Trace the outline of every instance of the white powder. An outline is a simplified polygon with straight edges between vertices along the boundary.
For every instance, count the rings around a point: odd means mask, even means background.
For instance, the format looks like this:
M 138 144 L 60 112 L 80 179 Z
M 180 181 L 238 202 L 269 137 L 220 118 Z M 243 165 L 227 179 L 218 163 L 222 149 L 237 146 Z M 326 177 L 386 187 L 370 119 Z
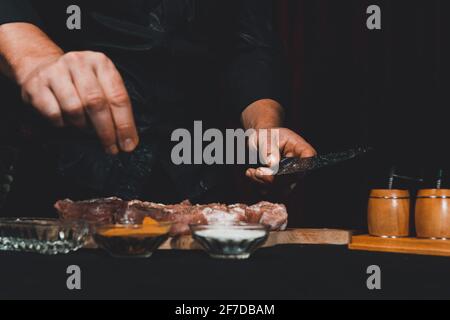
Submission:
M 235 213 L 223 212 L 225 211 L 218 210 L 214 210 L 209 208 L 205 208 L 202 213 L 205 215 L 208 222 L 208 224 L 216 224 L 218 223 L 223 224 L 232 223 L 236 221 L 237 221 L 237 217 Z
M 219 228 L 217 229 L 213 229 L 203 230 L 195 232 L 199 237 L 209 238 L 221 241 L 238 241 L 249 240 L 249 241 L 264 237 L 266 232 L 262 230 L 244 230 L 235 229 Z

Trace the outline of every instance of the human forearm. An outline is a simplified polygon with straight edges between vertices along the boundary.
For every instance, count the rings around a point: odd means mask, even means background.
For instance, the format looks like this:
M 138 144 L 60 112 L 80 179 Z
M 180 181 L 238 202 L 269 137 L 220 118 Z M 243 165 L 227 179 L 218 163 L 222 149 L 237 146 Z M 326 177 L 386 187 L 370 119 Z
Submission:
M 46 62 L 59 57 L 63 55 L 63 51 L 39 28 L 29 23 L 9 23 L 0 26 L 0 71 L 20 84 L 24 82 L 29 74 L 39 65 Z
M 120 151 L 132 152 L 136 147 L 139 139 L 134 120 L 131 103 L 121 75 L 111 60 L 105 55 L 99 52 L 85 51 L 64 53 L 46 34 L 32 24 L 20 23 L 13 23 L 0 26 L 0 55 L 2 62 L 2 71 L 16 81 L 21 88 L 22 98 L 56 126 L 60 127 L 69 125 L 83 129 L 88 126 L 93 126 L 103 146 L 108 153 L 116 154 Z

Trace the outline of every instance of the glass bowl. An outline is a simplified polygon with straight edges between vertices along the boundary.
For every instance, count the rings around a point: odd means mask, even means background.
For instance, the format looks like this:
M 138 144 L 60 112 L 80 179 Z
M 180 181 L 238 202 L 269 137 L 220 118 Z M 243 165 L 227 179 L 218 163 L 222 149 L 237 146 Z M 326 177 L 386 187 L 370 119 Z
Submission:
M 191 225 L 192 236 L 211 257 L 222 259 L 245 259 L 249 258 L 251 254 L 265 243 L 269 234 L 268 228 L 266 226 L 259 224 L 248 224 L 243 223 L 239 224 L 223 224 L 201 225 Z
M 87 238 L 89 230 L 87 224 L 79 221 L 63 221 L 56 219 L 24 218 L 0 218 L 0 251 L 7 251 L 30 252 L 49 255 L 64 254 L 77 250 L 83 246 Z
M 125 224 L 105 225 L 97 227 L 94 233 L 94 239 L 97 245 L 108 252 L 111 256 L 123 258 L 129 258 L 133 257 L 138 258 L 149 258 L 169 237 L 169 232 L 173 223 L 159 223 L 156 225 L 149 226 L 141 225 Z

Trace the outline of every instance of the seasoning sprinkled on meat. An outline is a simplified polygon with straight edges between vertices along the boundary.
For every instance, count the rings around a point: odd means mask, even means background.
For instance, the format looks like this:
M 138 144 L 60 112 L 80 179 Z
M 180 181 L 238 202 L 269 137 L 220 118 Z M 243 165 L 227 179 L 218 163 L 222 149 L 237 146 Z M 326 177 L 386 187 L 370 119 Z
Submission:
M 102 223 L 125 223 L 140 224 L 146 216 L 161 222 L 174 222 L 170 233 L 173 236 L 185 234 L 190 234 L 189 224 L 212 224 L 245 222 L 250 223 L 260 223 L 269 227 L 271 231 L 278 230 L 284 230 L 287 225 L 288 214 L 285 206 L 281 204 L 275 204 L 268 202 L 263 202 L 250 206 L 243 204 L 239 204 L 227 205 L 218 203 L 214 203 L 205 205 L 192 205 L 188 200 L 178 204 L 166 205 L 157 203 L 140 201 L 139 200 L 125 201 L 118 198 L 108 198 L 76 202 L 69 200 L 61 200 L 54 205 L 62 219 L 82 219 L 89 222 Z

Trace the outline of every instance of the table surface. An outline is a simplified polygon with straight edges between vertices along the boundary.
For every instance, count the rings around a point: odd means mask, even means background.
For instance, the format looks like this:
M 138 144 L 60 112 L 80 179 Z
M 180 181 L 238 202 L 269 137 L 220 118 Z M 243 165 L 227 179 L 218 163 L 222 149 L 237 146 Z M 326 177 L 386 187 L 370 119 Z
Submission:
M 411 298 L 450 298 L 450 258 L 352 251 L 343 246 L 287 245 L 258 250 L 251 259 L 243 261 L 231 261 L 210 259 L 203 251 L 191 251 L 159 250 L 150 259 L 119 259 L 110 257 L 101 250 L 83 250 L 69 255 L 49 256 L 21 253 L 0 252 L 0 298 L 55 299 L 181 299 L 305 299 L 318 298 L 335 299 L 354 298 L 358 299 Z M 71 265 L 78 265 L 81 270 L 81 290 L 68 290 L 66 286 L 67 268 Z M 368 277 L 367 270 L 370 265 L 378 265 L 381 269 L 381 290 L 368 290 L 366 282 Z

